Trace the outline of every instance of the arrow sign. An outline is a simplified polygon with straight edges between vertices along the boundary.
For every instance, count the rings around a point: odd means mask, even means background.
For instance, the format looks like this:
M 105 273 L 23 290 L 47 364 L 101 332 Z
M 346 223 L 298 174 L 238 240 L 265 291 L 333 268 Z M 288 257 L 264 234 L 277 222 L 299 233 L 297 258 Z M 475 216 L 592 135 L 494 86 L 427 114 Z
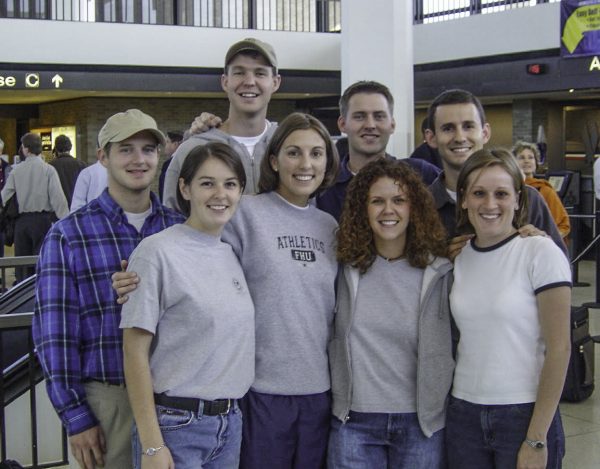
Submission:
M 60 88 L 61 85 L 64 80 L 63 79 L 59 74 L 54 75 L 51 80 L 52 82 L 55 86 L 55 88 Z
M 583 33 L 594 31 L 600 29 L 600 23 L 599 4 L 593 4 L 576 8 L 566 21 L 563 32 L 562 40 L 565 46 L 571 54 L 575 50 L 583 38 Z

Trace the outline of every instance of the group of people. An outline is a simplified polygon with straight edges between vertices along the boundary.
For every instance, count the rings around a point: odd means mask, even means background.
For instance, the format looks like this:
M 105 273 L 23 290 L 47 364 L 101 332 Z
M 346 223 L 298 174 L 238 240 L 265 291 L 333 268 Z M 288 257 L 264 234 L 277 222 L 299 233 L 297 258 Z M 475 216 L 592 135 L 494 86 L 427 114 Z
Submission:
M 294 112 L 277 125 L 266 120 L 268 102 L 281 83 L 275 52 L 269 44 L 250 38 L 230 46 L 221 83 L 231 103 L 226 121 L 206 114 L 176 151 L 165 174 L 164 207 L 149 188 L 158 167 L 158 147 L 167 143 L 153 118 L 136 109 L 112 115 L 99 132 L 99 160 L 107 174 L 107 189 L 96 199 L 52 226 L 39 255 L 33 335 L 50 397 L 68 433 L 72 455 L 82 468 L 308 468 L 457 468 L 560 467 L 565 443 L 557 407 L 569 357 L 570 272 L 563 239 L 538 191 L 527 186 L 516 159 L 507 150 L 484 150 L 492 132 L 478 98 L 463 90 L 446 90 L 431 103 L 425 137 L 442 161 L 442 169 L 418 159 L 397 160 L 385 151 L 394 129 L 393 98 L 385 86 L 371 81 L 354 83 L 341 95 L 338 125 L 348 138 L 348 153 L 339 155 L 325 126 L 311 115 Z

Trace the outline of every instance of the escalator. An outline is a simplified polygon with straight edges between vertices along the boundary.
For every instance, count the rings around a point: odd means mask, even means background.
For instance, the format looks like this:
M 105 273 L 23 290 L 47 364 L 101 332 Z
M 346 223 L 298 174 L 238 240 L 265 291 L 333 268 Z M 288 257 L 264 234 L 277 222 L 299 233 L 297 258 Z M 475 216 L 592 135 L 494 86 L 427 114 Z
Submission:
M 42 379 L 41 368 L 36 360 L 30 368 L 30 350 L 34 350 L 31 340 L 30 329 L 4 330 L 0 331 L 0 364 L 2 371 L 1 379 L 4 407 L 29 390 L 31 380 L 38 384 Z M 35 276 L 32 276 L 9 290 L 0 296 L 0 315 L 4 317 L 11 314 L 33 312 L 35 296 Z

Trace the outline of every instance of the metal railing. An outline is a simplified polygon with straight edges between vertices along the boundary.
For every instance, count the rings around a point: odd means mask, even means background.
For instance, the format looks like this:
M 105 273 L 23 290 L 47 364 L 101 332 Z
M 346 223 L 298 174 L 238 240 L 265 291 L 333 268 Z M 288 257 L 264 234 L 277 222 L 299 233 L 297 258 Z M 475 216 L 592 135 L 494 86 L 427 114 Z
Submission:
M 22 18 L 67 21 L 131 23 L 143 24 L 174 25 L 207 27 L 310 32 L 341 32 L 342 0 L 2 0 L 0 4 L 0 18 Z M 488 14 L 518 8 L 532 7 L 541 4 L 557 2 L 561 0 L 413 0 L 414 24 L 448 21 L 478 14 Z
M 479 14 L 489 14 L 517 8 L 533 7 L 540 4 L 560 2 L 560 0 L 456 0 L 413 0 L 414 24 L 424 24 L 452 20 Z
M 67 438 L 63 427 L 61 441 L 60 460 L 48 462 L 41 462 L 39 457 L 38 434 L 38 420 L 36 387 L 43 379 L 42 373 L 35 354 L 31 330 L 32 312 L 14 314 L 0 315 L 0 362 L 2 366 L 0 374 L 0 460 L 4 460 L 7 456 L 7 436 L 6 407 L 12 403 L 21 396 L 28 393 L 29 400 L 31 444 L 31 468 L 50 468 L 68 465 Z M 4 344 L 6 334 L 13 335 L 17 333 L 27 334 L 27 354 L 5 367 Z
M 191 26 L 207 27 L 314 32 L 339 32 L 341 28 L 341 0 L 5 0 L 0 2 L 0 18 L 20 18 L 65 21 L 102 22 Z
M 38 256 L 21 256 L 17 257 L 0 257 L 0 262 L 1 288 L 0 293 L 5 292 L 9 287 L 7 283 L 7 274 L 8 269 L 12 269 L 16 267 L 30 267 L 35 266 L 37 262 Z

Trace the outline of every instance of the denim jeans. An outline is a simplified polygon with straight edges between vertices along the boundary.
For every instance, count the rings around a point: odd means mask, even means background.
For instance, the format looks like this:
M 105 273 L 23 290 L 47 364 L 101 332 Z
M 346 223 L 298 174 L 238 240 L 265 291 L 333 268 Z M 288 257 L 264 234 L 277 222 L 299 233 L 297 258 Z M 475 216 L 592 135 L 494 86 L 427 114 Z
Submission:
M 214 416 L 199 415 L 198 413 L 157 405 L 156 409 L 159 425 L 165 444 L 170 449 L 176 469 L 238 469 L 242 429 L 242 414 L 237 404 L 227 414 Z M 142 449 L 136 426 L 133 426 L 133 440 L 134 468 L 141 469 Z
M 515 469 L 518 452 L 526 436 L 535 403 L 504 405 L 479 405 L 451 397 L 447 411 L 447 444 L 449 467 L 459 469 L 483 469 L 487 468 L 506 469 Z M 548 460 L 547 469 L 561 469 L 565 450 L 565 440 L 559 411 L 557 410 L 547 435 Z
M 440 469 L 445 467 L 444 428 L 438 431 L 428 438 L 421 431 L 416 413 L 398 413 L 394 414 L 378 413 L 360 413 L 351 411 L 348 422 L 344 423 L 332 416 L 328 453 L 328 469 L 385 469 L 389 468 L 406 469 L 421 468 Z

